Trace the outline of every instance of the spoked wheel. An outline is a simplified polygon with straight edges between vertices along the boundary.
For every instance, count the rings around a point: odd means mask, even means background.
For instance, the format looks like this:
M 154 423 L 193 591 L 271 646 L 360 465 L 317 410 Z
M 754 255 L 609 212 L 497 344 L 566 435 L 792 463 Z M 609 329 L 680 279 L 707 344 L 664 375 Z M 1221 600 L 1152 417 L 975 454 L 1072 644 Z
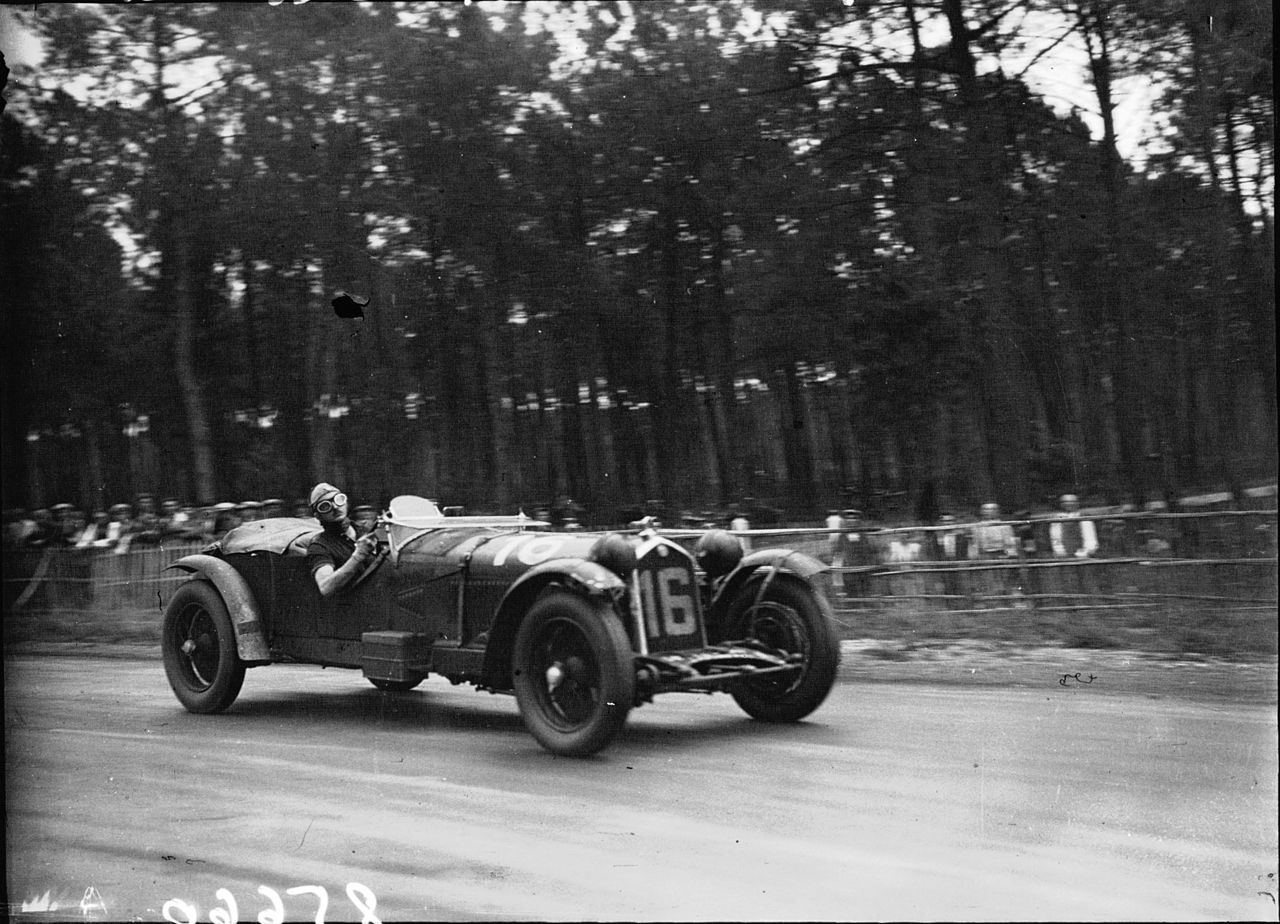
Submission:
M 239 694 L 244 679 L 245 666 L 238 656 L 232 623 L 224 602 L 214 586 L 205 581 L 195 580 L 182 585 L 174 595 L 165 612 L 162 633 L 162 653 L 167 676 L 176 696 L 188 710 L 197 713 L 216 713 L 227 709 Z
M 555 592 L 536 601 L 522 622 L 516 636 L 513 657 L 513 682 L 521 714 L 531 734 L 549 751 L 563 756 L 587 756 L 605 747 L 623 726 L 635 697 L 635 673 L 631 646 L 623 627 L 608 605 L 587 600 L 566 592 Z
M 824 700 L 835 682 L 840 658 L 839 643 L 833 628 L 829 604 L 820 594 L 810 588 L 785 580 L 776 580 L 766 591 L 763 599 L 757 600 L 759 584 L 753 581 L 741 590 L 731 612 L 732 624 L 738 627 L 737 637 L 753 639 L 772 649 L 799 656 L 799 670 L 740 681 L 731 690 L 734 699 L 744 711 L 758 720 L 772 722 L 794 722 L 813 712 Z

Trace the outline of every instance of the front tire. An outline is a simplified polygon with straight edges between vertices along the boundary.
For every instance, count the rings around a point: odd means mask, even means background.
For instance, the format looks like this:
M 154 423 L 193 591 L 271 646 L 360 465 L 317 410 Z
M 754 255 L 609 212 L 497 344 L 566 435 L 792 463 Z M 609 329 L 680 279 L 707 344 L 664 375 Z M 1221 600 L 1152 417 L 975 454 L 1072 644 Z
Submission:
M 244 680 L 245 666 L 238 655 L 233 625 L 225 603 L 215 587 L 205 580 L 192 580 L 180 586 L 166 608 L 162 630 L 162 654 L 168 680 L 179 701 L 191 712 L 203 714 L 218 713 L 228 708 L 238 696 Z
M 822 595 L 806 585 L 789 579 L 777 578 L 767 589 L 763 598 L 758 601 L 759 581 L 752 581 L 740 590 L 730 609 L 730 622 L 737 630 L 736 637 L 755 640 L 773 649 L 803 656 L 799 672 L 742 680 L 731 689 L 732 697 L 748 715 L 760 721 L 782 723 L 799 721 L 819 707 L 833 687 L 839 667 L 840 645 L 834 629 L 830 605 Z
M 523 720 L 536 741 L 556 755 L 581 757 L 594 754 L 610 743 L 623 726 L 635 698 L 635 672 L 630 641 L 610 606 L 558 590 L 538 599 L 530 609 L 516 633 L 513 656 L 513 686 Z

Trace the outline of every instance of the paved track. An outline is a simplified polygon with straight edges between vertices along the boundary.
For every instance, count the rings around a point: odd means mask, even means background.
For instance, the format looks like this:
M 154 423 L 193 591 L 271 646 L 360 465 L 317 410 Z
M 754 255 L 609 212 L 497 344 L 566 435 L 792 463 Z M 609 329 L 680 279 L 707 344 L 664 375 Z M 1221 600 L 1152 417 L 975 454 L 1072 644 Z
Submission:
M 726 920 L 1098 920 L 1277 919 L 1277 747 L 1275 706 L 1131 694 L 1078 683 L 1011 688 L 845 681 L 809 723 L 773 728 L 749 721 L 728 697 L 668 696 L 633 713 L 623 737 L 594 760 L 555 759 L 525 733 L 513 701 L 432 679 L 413 694 L 383 697 L 354 672 L 285 665 L 252 670 L 231 713 L 206 718 L 181 711 L 156 660 L 43 656 L 10 658 L 4 666 L 9 901 L 45 899 L 59 909 L 20 918 L 208 921 L 233 898 L 240 921 L 255 922 L 278 892 L 287 920 L 314 920 L 318 895 L 289 888 L 320 887 L 327 892 L 326 921 L 362 919 L 346 890 L 352 881 L 369 889 L 381 920 L 623 919 Z

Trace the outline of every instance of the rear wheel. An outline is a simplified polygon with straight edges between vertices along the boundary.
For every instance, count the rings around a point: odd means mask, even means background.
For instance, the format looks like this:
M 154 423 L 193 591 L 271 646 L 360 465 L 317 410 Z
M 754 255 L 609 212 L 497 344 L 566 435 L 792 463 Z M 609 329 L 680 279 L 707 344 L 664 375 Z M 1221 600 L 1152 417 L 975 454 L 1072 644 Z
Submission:
M 835 682 L 839 664 L 840 652 L 828 601 L 812 588 L 793 580 L 775 579 L 759 601 L 759 581 L 753 581 L 741 589 L 730 610 L 731 624 L 738 629 L 734 637 L 754 640 L 772 649 L 801 656 L 799 671 L 740 681 L 730 691 L 742 709 L 755 719 L 770 722 L 795 722 L 813 712 L 825 699 Z
M 587 756 L 605 747 L 623 726 L 635 698 L 635 672 L 631 645 L 621 624 L 608 605 L 590 601 L 562 590 L 541 597 L 530 609 L 517 631 L 513 655 L 513 684 L 522 717 L 531 734 L 545 749 L 562 756 Z
M 169 682 L 179 701 L 190 711 L 197 713 L 216 713 L 226 710 L 238 696 L 244 679 L 245 666 L 238 656 L 233 626 L 226 606 L 216 588 L 207 581 L 194 580 L 181 585 L 166 608 L 162 630 L 162 655 Z

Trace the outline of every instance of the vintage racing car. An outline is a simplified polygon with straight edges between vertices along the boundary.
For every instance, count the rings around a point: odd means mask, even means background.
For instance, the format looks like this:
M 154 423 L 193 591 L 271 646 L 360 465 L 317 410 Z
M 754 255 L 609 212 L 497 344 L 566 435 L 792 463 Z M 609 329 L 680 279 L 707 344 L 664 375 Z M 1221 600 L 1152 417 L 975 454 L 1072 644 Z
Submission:
M 280 662 L 299 662 L 358 669 L 381 691 L 408 691 L 432 674 L 494 692 L 514 693 L 523 721 L 536 740 L 555 754 L 583 756 L 604 748 L 623 727 L 630 709 L 668 691 L 727 691 L 749 715 L 766 722 L 794 722 L 813 712 L 826 697 L 836 679 L 840 650 L 827 599 L 811 579 L 827 566 L 806 555 L 780 548 L 744 553 L 736 537 L 719 529 L 681 544 L 648 523 L 631 532 L 551 532 L 524 516 L 446 516 L 434 502 L 407 494 L 393 500 L 378 524 L 379 552 L 357 579 L 335 595 L 322 598 L 307 567 L 306 545 L 319 531 L 317 520 L 279 517 L 246 523 L 200 554 L 189 555 L 168 566 L 190 574 L 169 599 L 163 619 L 162 648 L 165 671 L 178 700 L 193 713 L 215 713 L 229 708 L 241 690 L 246 668 Z

